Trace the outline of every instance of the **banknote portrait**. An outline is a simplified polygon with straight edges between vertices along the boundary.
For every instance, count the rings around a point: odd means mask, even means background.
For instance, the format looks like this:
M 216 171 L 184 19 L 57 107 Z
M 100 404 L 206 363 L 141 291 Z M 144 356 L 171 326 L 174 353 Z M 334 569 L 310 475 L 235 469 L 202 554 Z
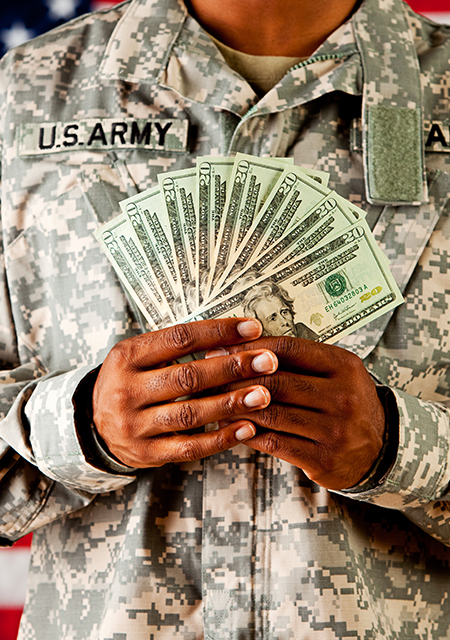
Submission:
M 294 300 L 289 296 L 288 292 L 276 283 L 267 280 L 250 289 L 244 299 L 243 304 L 244 316 L 254 316 L 260 320 L 263 326 L 263 335 L 280 335 L 304 338 L 316 340 L 319 336 L 302 322 L 295 322 L 295 317 Z

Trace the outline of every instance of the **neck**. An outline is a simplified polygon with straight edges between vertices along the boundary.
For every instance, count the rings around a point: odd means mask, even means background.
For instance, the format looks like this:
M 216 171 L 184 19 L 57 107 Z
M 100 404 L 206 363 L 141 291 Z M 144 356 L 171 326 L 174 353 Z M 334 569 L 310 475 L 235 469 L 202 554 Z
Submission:
M 304 57 L 308 56 L 335 30 L 350 16 L 359 0 L 185 0 L 190 12 L 211 35 L 230 47 L 249 54 L 258 55 Z

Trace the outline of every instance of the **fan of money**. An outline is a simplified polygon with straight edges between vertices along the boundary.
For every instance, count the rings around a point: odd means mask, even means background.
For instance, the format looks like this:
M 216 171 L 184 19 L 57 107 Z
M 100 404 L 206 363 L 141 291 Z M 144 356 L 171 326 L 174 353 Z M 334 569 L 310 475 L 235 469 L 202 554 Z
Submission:
M 274 159 L 238 154 L 233 157 L 199 157 L 194 168 L 160 174 L 156 186 L 120 202 L 121 214 L 96 230 L 95 236 L 111 262 L 128 294 L 140 310 L 150 330 L 155 330 L 177 323 L 209 318 L 253 316 L 260 318 L 266 335 L 289 335 L 332 343 L 399 305 L 404 300 L 389 270 L 389 262 L 378 246 L 365 220 L 365 212 L 328 188 L 328 174 L 294 165 L 291 159 Z

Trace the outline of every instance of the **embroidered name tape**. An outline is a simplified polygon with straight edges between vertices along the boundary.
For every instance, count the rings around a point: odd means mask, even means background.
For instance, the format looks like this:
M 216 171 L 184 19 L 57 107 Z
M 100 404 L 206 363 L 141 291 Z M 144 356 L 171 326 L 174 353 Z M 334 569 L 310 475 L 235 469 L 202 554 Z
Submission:
M 49 123 L 33 123 L 20 125 L 18 134 L 19 150 L 19 156 L 30 156 L 78 150 L 102 150 L 126 148 L 136 148 L 150 150 L 185 151 L 187 147 L 188 127 L 188 120 L 156 119 L 105 119 L 93 118 L 80 121 Z

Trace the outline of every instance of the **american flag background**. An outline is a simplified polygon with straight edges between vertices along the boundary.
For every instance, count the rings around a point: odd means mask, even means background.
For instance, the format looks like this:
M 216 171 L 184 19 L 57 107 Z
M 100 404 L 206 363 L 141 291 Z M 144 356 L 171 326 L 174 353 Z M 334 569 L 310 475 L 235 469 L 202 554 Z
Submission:
M 0 0 L 0 57 L 10 48 L 84 13 L 117 4 L 119 0 Z M 12 548 L 0 549 L 0 640 L 16 640 L 25 594 L 31 539 L 31 535 L 17 542 Z M 450 23 L 450 0 L 407 0 L 413 9 L 430 17 L 438 22 Z

